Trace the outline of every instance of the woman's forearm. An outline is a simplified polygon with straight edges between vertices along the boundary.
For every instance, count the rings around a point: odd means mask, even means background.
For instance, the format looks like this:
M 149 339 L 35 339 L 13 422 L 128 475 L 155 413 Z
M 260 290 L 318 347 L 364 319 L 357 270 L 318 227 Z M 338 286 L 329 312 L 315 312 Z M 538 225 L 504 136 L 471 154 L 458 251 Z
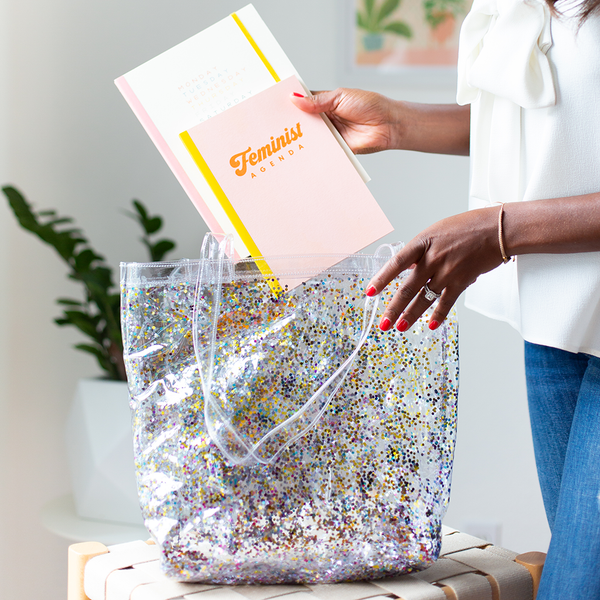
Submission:
M 327 115 L 353 151 L 358 154 L 372 153 L 384 150 L 400 149 L 433 153 L 469 155 L 470 106 L 446 105 L 432 105 L 397 101 L 377 93 L 354 89 L 339 88 L 335 90 L 314 93 L 310 98 L 297 93 L 290 96 L 291 101 L 301 110 L 310 113 L 323 113 Z
M 505 204 L 503 218 L 503 235 L 506 252 L 511 255 L 538 253 L 568 253 L 600 251 L 600 192 L 583 195 L 544 200 L 510 203 Z
M 423 104 L 398 101 L 396 105 L 397 116 L 395 131 L 396 135 L 392 139 L 392 146 L 397 149 L 409 150 L 432 153 L 463 155 L 469 155 L 470 125 L 470 106 L 461 106 L 450 104 Z

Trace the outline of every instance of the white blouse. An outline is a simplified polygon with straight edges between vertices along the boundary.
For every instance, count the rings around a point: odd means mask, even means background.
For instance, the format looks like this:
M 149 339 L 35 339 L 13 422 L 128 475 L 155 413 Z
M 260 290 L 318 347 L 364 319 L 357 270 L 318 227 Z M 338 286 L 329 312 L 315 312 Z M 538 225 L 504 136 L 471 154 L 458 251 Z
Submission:
M 600 191 L 600 16 L 592 15 L 580 29 L 571 9 L 562 17 L 553 17 L 544 0 L 476 0 L 461 29 L 459 50 L 457 102 L 471 105 L 471 157 L 470 208 L 479 208 L 500 203 L 573 196 Z M 575 254 L 526 254 L 482 276 L 467 291 L 465 305 L 487 316 L 508 322 L 530 342 L 600 356 L 600 251 Z

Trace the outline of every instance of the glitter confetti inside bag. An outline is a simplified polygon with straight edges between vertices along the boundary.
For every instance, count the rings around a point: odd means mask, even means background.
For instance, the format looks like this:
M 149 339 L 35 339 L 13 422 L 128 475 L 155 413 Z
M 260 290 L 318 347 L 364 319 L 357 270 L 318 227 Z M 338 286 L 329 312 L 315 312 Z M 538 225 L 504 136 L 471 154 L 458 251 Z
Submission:
M 456 320 L 454 313 L 433 333 L 427 326 L 427 314 L 406 333 L 382 332 L 376 326 L 385 305 L 401 283 L 402 276 L 374 300 L 364 296 L 364 286 L 390 256 L 390 245 L 374 255 L 335 256 L 335 266 L 322 269 L 333 257 L 279 257 L 231 262 L 224 244 L 208 234 L 200 261 L 122 264 L 122 321 L 125 357 L 131 400 L 138 488 L 146 526 L 161 549 L 164 572 L 179 580 L 230 584 L 251 583 L 316 582 L 323 583 L 389 576 L 428 566 L 438 558 L 442 519 L 448 503 L 455 437 L 458 365 Z

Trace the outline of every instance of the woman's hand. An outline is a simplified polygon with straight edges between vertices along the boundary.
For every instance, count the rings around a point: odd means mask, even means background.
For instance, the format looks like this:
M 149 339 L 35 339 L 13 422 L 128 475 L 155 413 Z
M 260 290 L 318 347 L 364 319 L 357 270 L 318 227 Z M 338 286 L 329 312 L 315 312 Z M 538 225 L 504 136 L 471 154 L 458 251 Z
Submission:
M 414 238 L 392 258 L 388 262 L 370 282 L 366 293 L 370 296 L 377 294 L 401 272 L 414 266 L 386 308 L 379 326 L 384 332 L 394 326 L 400 331 L 406 331 L 432 304 L 431 300 L 426 299 L 424 287 L 426 283 L 432 292 L 441 294 L 429 322 L 430 329 L 436 329 L 445 318 L 461 293 L 476 280 L 479 275 L 493 269 L 502 263 L 498 234 L 498 222 L 499 206 L 471 211 L 441 220 L 426 229 Z
M 318 92 L 312 97 L 299 97 L 292 94 L 291 99 L 297 107 L 306 112 L 326 114 L 341 134 L 353 152 L 362 154 L 394 149 L 465 155 L 469 153 L 470 106 L 417 104 L 393 100 L 377 93 L 354 89 L 340 88 L 332 91 Z
M 406 331 L 433 303 L 426 299 L 423 287 L 427 284 L 431 291 L 441 294 L 430 320 L 430 328 L 435 329 L 445 318 L 461 293 L 482 274 L 496 268 L 502 261 L 499 237 L 500 206 L 469 211 L 437 222 L 419 234 L 388 262 L 367 286 L 367 295 L 375 295 L 403 271 L 414 266 L 384 312 L 379 328 L 386 330 L 395 325 L 401 331 Z M 504 204 L 502 236 L 505 252 L 509 255 L 540 253 L 557 254 L 600 251 L 600 192 L 584 195 Z
M 299 97 L 292 94 L 292 100 L 301 110 L 311 113 L 325 113 L 344 138 L 354 153 L 371 153 L 396 147 L 394 141 L 401 126 L 397 103 L 386 97 L 377 93 L 360 90 L 339 88 L 333 91 L 318 92 L 312 97 Z

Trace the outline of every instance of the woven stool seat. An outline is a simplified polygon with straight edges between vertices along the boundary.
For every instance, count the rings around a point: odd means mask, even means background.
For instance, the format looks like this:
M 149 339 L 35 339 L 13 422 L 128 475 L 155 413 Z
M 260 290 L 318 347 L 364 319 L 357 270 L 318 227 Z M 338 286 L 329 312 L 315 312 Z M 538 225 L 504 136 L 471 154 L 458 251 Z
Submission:
M 534 600 L 545 554 L 534 552 L 521 555 L 492 545 L 485 541 L 449 528 L 444 528 L 440 558 L 434 565 L 422 571 L 391 578 L 368 581 L 322 585 L 227 586 L 208 584 L 174 582 L 163 575 L 159 567 L 159 547 L 140 541 L 107 547 L 97 542 L 74 543 L 69 549 L 69 600 L 308 600 Z

